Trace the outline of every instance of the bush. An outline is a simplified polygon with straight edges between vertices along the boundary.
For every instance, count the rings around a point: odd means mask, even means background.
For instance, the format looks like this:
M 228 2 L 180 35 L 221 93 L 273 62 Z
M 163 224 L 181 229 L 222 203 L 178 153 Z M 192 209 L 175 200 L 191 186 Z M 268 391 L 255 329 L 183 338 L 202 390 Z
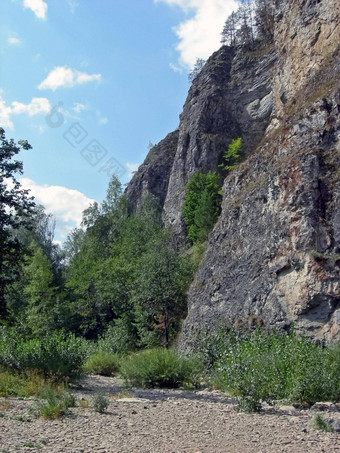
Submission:
M 182 357 L 172 350 L 162 349 L 153 349 L 140 352 L 133 355 L 121 365 L 121 374 L 130 385 L 146 388 L 152 388 L 157 387 L 162 388 L 195 387 L 199 386 L 200 381 L 203 370 L 201 361 L 197 357 L 188 358 Z
M 119 369 L 120 365 L 120 358 L 118 354 L 111 354 L 104 351 L 100 351 L 90 356 L 85 362 L 84 365 L 84 371 L 89 374 L 97 374 L 105 376 L 111 376 L 117 373 Z
M 340 401 L 340 345 L 325 347 L 304 337 L 297 337 L 293 332 L 291 335 L 274 333 L 268 335 L 260 331 L 255 332 L 247 338 L 232 331 L 227 334 L 220 333 L 213 337 L 216 341 L 215 346 L 211 340 L 205 343 L 203 354 L 205 361 L 213 366 L 213 378 L 215 386 L 237 397 L 240 410 L 257 411 L 261 409 L 261 400 L 270 403 L 276 400 L 284 399 L 294 403 L 304 403 L 313 404 L 318 401 Z
M 107 408 L 109 405 L 109 401 L 107 397 L 103 394 L 102 393 L 98 393 L 94 395 L 93 400 L 93 406 L 96 412 L 100 413 L 104 413 Z
M 85 340 L 77 338 L 73 335 L 66 336 L 61 333 L 54 333 L 47 337 L 43 338 L 27 340 L 16 336 L 14 332 L 4 329 L 0 334 L 2 338 L 0 345 L 0 366 L 3 370 L 21 372 L 34 371 L 46 378 L 51 378 L 57 381 L 64 381 L 77 378 L 81 373 L 82 369 L 82 365 L 87 353 L 86 351 L 87 345 Z

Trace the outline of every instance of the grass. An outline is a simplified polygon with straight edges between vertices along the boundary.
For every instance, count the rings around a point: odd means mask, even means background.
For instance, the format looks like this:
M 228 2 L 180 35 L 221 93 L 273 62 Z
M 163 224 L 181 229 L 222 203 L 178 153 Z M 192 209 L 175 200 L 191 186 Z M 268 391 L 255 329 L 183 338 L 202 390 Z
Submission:
M 59 389 L 54 388 L 51 386 L 45 386 L 41 391 L 39 400 L 36 400 L 35 404 L 31 411 L 36 417 L 41 417 L 45 419 L 58 419 L 69 414 L 69 408 L 75 407 L 76 403 L 75 397 L 72 395 Z
M 114 354 L 103 351 L 100 351 L 90 356 L 85 362 L 84 365 L 84 371 L 89 374 L 96 374 L 106 376 L 111 376 L 115 375 L 118 371 L 120 366 L 120 357 L 118 354 Z
M 195 357 L 191 358 L 182 357 L 174 351 L 165 349 L 154 349 L 147 350 L 134 354 L 123 363 L 121 367 L 121 374 L 129 385 L 145 388 L 177 388 L 182 386 L 187 388 L 198 387 L 200 383 L 202 372 L 203 374 L 202 364 L 199 359 Z
M 0 397 L 14 396 L 23 398 L 31 396 L 38 394 L 40 389 L 46 384 L 46 380 L 40 376 L 32 372 L 25 374 L 20 374 L 16 372 L 12 373 L 7 371 L 0 373 Z
M 310 424 L 313 429 L 320 430 L 324 432 L 334 432 L 334 430 L 333 425 L 325 420 L 324 419 L 320 414 L 316 414 L 311 420 Z
M 127 390 L 123 390 L 125 391 L 121 391 L 115 394 L 110 396 L 110 399 L 115 400 L 123 399 L 128 398 L 132 398 L 134 397 L 132 393 Z

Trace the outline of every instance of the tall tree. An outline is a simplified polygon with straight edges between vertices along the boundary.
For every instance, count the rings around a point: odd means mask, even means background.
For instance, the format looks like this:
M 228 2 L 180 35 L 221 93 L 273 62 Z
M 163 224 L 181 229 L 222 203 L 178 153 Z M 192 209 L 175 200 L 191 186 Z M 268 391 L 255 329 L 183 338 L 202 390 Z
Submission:
M 9 284 L 13 281 L 18 278 L 20 265 L 24 256 L 23 246 L 16 237 L 12 234 L 12 230 L 15 230 L 23 226 L 30 228 L 30 215 L 35 204 L 32 197 L 29 197 L 29 191 L 22 188 L 15 176 L 23 173 L 23 163 L 12 158 L 23 149 L 28 151 L 31 147 L 27 141 L 19 141 L 17 145 L 13 140 L 6 140 L 4 129 L 0 128 L 0 319 L 4 319 L 7 313 L 6 302 L 6 294 Z
M 275 6 L 273 0 L 255 0 L 255 4 L 256 8 L 255 13 L 255 18 L 257 30 L 259 38 L 264 40 L 268 42 L 272 42 L 274 33 L 274 16 Z
M 194 66 L 190 71 L 188 75 L 188 78 L 191 83 L 201 71 L 206 62 L 206 60 L 198 58 L 197 58 Z

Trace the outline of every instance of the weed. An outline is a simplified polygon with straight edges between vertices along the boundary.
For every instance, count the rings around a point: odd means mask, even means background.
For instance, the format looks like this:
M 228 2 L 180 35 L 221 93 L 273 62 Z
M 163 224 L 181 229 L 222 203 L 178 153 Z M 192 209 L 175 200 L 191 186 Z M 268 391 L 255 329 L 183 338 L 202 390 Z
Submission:
M 117 400 L 125 398 L 133 398 L 133 396 L 131 392 L 127 391 L 121 391 L 114 395 L 110 396 L 110 399 Z
M 105 411 L 109 405 L 109 401 L 107 397 L 102 393 L 98 393 L 94 395 L 93 400 L 93 406 L 96 412 L 100 413 L 104 413 Z
M 83 398 L 79 401 L 79 405 L 81 408 L 85 408 L 84 409 L 89 407 L 89 401 Z
M 25 423 L 25 422 L 29 423 L 32 422 L 32 419 L 25 417 L 19 416 L 12 419 L 14 420 Z
M 2 411 L 10 409 L 10 403 L 9 401 L 5 399 L 5 400 L 0 401 L 0 411 Z
M 334 432 L 334 430 L 333 425 L 325 420 L 324 419 L 320 414 L 317 414 L 313 416 L 310 423 L 311 427 L 317 430 L 320 430 L 324 432 Z
M 33 415 L 47 419 L 56 419 L 60 418 L 69 414 L 69 408 L 74 407 L 76 402 L 74 396 L 68 393 L 63 392 L 50 386 L 47 386 L 41 390 L 40 395 L 41 399 L 36 401 L 31 411 Z

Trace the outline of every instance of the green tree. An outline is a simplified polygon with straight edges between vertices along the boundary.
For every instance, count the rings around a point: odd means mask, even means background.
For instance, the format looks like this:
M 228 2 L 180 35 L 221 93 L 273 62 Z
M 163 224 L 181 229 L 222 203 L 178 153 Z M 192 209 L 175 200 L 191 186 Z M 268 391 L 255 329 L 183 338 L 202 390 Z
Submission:
M 20 266 L 24 257 L 24 248 L 17 238 L 13 236 L 12 231 L 22 227 L 20 226 L 30 227 L 30 216 L 34 205 L 33 198 L 29 196 L 29 191 L 22 188 L 15 175 L 23 173 L 23 166 L 22 162 L 12 160 L 22 149 L 27 150 L 32 149 L 27 141 L 19 141 L 17 145 L 13 140 L 6 140 L 4 129 L 0 128 L 0 251 L 0 319 L 5 319 L 7 314 L 6 299 L 6 294 L 8 290 L 9 284 L 19 278 L 19 274 Z
M 227 150 L 224 155 L 223 158 L 225 162 L 218 166 L 229 172 L 235 169 L 236 167 L 241 161 L 243 150 L 242 142 L 242 138 L 240 137 L 236 139 L 233 139 Z
M 23 290 L 28 299 L 28 303 L 26 311 L 27 320 L 27 324 L 34 336 L 43 336 L 56 328 L 55 322 L 56 296 L 57 289 L 53 286 L 53 275 L 50 262 L 40 247 L 33 242 L 30 247 L 31 259 L 24 269 L 24 273 L 26 278 L 27 284 Z
M 175 249 L 171 241 L 171 237 L 166 232 L 162 232 L 159 236 L 154 238 L 141 260 L 135 284 L 133 301 L 135 305 L 137 327 L 142 346 L 155 346 L 159 343 L 167 347 L 178 331 L 179 321 L 184 317 L 186 310 L 186 291 L 191 275 L 191 267 L 188 258 L 181 257 Z
M 197 58 L 194 66 L 190 71 L 188 74 L 188 78 L 189 82 L 193 82 L 193 81 L 203 68 L 206 62 L 206 60 L 198 58 Z
M 208 174 L 194 173 L 187 184 L 186 191 L 186 195 L 182 210 L 182 214 L 187 228 L 188 237 L 192 243 L 204 242 L 215 223 L 219 215 L 221 198 L 219 194 L 220 189 L 219 184 L 219 176 L 214 172 L 209 172 Z

